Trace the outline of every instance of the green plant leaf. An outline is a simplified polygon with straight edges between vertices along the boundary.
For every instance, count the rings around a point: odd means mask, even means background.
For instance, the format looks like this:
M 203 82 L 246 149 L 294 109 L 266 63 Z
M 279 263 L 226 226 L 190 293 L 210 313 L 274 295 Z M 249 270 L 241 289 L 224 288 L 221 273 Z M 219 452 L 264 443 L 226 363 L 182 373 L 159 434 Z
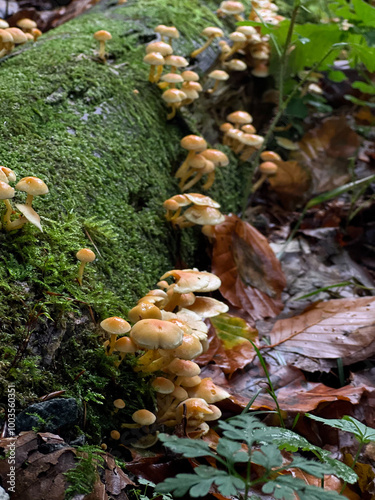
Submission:
M 194 474 L 178 474 L 173 478 L 168 478 L 157 486 L 157 491 L 164 493 L 171 492 L 177 497 L 182 496 L 188 493 L 193 498 L 203 497 L 208 494 L 211 487 L 214 483 L 222 495 L 227 496 L 236 495 L 239 489 L 243 489 L 245 485 L 244 481 L 240 478 L 231 476 L 225 471 L 219 470 L 209 466 L 200 465 L 194 469 Z
M 329 70 L 327 77 L 328 75 L 329 80 L 333 81 L 334 82 L 339 83 L 347 79 L 347 77 L 342 71 L 338 70 L 331 70 L 330 72 Z
M 297 493 L 300 500 L 336 500 L 342 498 L 346 498 L 333 491 L 327 490 L 306 484 L 305 482 L 297 478 L 295 478 L 289 475 L 281 475 L 277 479 L 269 481 L 263 485 L 262 490 L 264 493 L 271 494 L 278 500 L 295 500 L 295 493 Z
M 247 453 L 243 451 L 240 451 L 242 446 L 239 442 L 231 440 L 224 438 L 220 438 L 217 447 L 217 452 L 229 462 L 235 463 L 238 462 L 246 462 L 250 459 Z
M 373 84 L 369 84 L 364 82 L 358 81 L 356 81 L 352 83 L 352 87 L 356 89 L 359 89 L 361 92 L 369 94 L 375 94 L 375 85 Z
M 245 442 L 248 446 L 250 448 L 257 438 L 255 433 L 258 431 L 262 432 L 266 427 L 265 425 L 260 422 L 254 417 L 248 414 L 239 415 L 230 419 L 229 421 L 223 421 L 219 423 L 219 426 L 222 431 L 224 436 L 229 439 L 241 442 Z
M 370 107 L 371 108 L 375 108 L 375 102 L 366 101 L 355 97 L 356 96 L 349 95 L 347 94 L 343 97 L 347 100 L 357 105 L 362 106 Z
M 330 475 L 334 473 L 334 469 L 325 463 L 321 463 L 316 461 L 310 460 L 305 459 L 301 457 L 295 457 L 288 467 L 293 468 L 298 468 L 314 476 L 319 478 L 323 478 L 326 473 Z
M 283 459 L 281 454 L 277 446 L 269 444 L 271 445 L 265 445 L 261 447 L 261 449 L 253 452 L 251 458 L 252 462 L 262 466 L 269 472 L 273 467 L 279 467 L 282 465 Z
M 205 441 L 189 439 L 190 438 L 180 438 L 174 435 L 168 435 L 163 433 L 159 435 L 159 439 L 163 444 L 176 453 L 183 454 L 187 458 L 192 458 L 205 456 L 209 456 L 216 457 L 215 453 L 210 449 L 209 445 Z
M 369 427 L 359 421 L 353 417 L 345 415 L 342 419 L 327 419 L 310 414 L 305 414 L 310 418 L 321 422 L 325 424 L 335 428 L 343 431 L 352 433 L 359 442 L 365 444 L 375 441 L 375 429 Z

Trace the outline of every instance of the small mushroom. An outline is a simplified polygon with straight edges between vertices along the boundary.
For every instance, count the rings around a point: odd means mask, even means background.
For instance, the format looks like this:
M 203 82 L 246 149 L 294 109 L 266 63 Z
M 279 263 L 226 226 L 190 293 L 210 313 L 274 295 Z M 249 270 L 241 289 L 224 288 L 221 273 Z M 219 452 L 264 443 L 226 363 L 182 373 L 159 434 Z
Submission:
M 15 189 L 26 192 L 27 196 L 25 204 L 31 207 L 34 196 L 38 196 L 46 194 L 49 192 L 47 185 L 40 179 L 36 177 L 30 176 L 21 179 L 16 185 Z
M 270 161 L 262 162 L 259 166 L 259 170 L 261 174 L 261 176 L 257 182 L 253 184 L 252 191 L 253 192 L 255 192 L 264 182 L 268 177 L 276 174 L 278 167 L 276 164 Z
M 130 324 L 127 321 L 120 317 L 110 317 L 101 321 L 100 325 L 103 330 L 110 334 L 110 340 L 108 346 L 108 355 L 112 354 L 115 347 L 116 340 L 118 335 L 124 334 L 129 332 L 131 328 Z
M 201 153 L 203 151 L 207 148 L 207 143 L 202 137 L 194 135 L 189 135 L 182 138 L 180 142 L 181 147 L 189 151 L 188 155 L 183 163 L 179 168 L 175 174 L 175 178 L 183 178 L 187 170 L 188 170 L 190 161 L 192 160 L 197 153 Z
M 146 64 L 150 65 L 150 70 L 148 79 L 152 84 L 155 80 L 155 67 L 162 66 L 166 63 L 163 56 L 159 53 L 155 52 L 156 53 L 152 52 L 147 54 L 146 55 L 143 59 L 143 60 Z
M 190 57 L 195 58 L 207 48 L 208 48 L 216 37 L 223 37 L 224 35 L 223 31 L 219 28 L 215 27 L 207 27 L 202 31 L 201 35 L 207 39 L 203 46 L 193 51 L 190 55 Z
M 82 281 L 84 269 L 87 262 L 91 262 L 95 260 L 96 256 L 94 252 L 91 250 L 87 248 L 82 248 L 84 249 L 79 250 L 76 255 L 77 259 L 81 262 L 78 272 L 78 274 L 77 279 L 80 285 L 81 287 L 82 285 Z
M 22 18 L 16 22 L 16 24 L 20 29 L 26 33 L 30 33 L 31 34 L 33 29 L 37 28 L 37 23 L 34 21 L 28 18 Z
M 222 13 L 226 15 L 230 15 L 234 16 L 235 20 L 239 22 L 244 21 L 244 19 L 240 14 L 245 10 L 244 6 L 241 2 L 229 0 L 230 1 L 224 1 L 221 3 L 219 8 Z
M 215 70 L 211 72 L 210 72 L 208 76 L 210 78 L 216 81 L 212 88 L 207 90 L 208 93 L 214 93 L 218 88 L 221 81 L 225 81 L 229 78 L 229 74 L 225 71 L 221 70 Z
M 95 39 L 99 41 L 99 50 L 98 57 L 104 62 L 106 62 L 105 45 L 106 41 L 112 39 L 112 34 L 105 30 L 100 30 L 96 32 L 93 35 Z
M 3 200 L 7 210 L 3 217 L 3 223 L 5 227 L 5 229 L 8 229 L 9 225 L 11 222 L 10 217 L 13 211 L 12 207 L 9 201 L 9 199 L 13 198 L 15 193 L 14 188 L 11 187 L 7 182 L 1 181 L 0 182 L 0 200 Z
M 242 33 L 238 31 L 234 31 L 236 32 L 232 32 L 229 36 L 230 40 L 233 41 L 233 46 L 232 46 L 230 51 L 222 55 L 222 61 L 224 61 L 230 57 L 236 52 L 242 48 L 246 45 L 247 40 L 246 36 Z
M 179 104 L 185 99 L 186 99 L 186 94 L 185 94 L 181 91 L 177 89 L 169 89 L 162 93 L 162 98 L 167 104 L 167 105 L 171 107 L 171 111 L 167 116 L 167 120 L 173 119 L 174 118 Z

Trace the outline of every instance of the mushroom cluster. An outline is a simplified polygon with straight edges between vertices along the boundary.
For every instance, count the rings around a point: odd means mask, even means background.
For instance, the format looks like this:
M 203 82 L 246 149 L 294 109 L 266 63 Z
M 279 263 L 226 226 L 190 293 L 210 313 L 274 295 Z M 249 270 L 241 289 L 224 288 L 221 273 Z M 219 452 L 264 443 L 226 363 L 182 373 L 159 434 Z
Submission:
M 202 137 L 194 135 L 189 135 L 182 138 L 180 143 L 182 148 L 188 151 L 187 157 L 175 174 L 176 178 L 180 179 L 179 186 L 182 191 L 186 191 L 192 187 L 205 175 L 207 175 L 206 182 L 202 185 L 202 189 L 207 190 L 211 187 L 215 179 L 215 168 L 229 165 L 229 159 L 224 153 L 219 150 L 213 149 L 207 149 L 207 143 Z
M 9 27 L 9 24 L 0 18 L 0 58 L 10 53 L 16 45 L 20 45 L 31 41 L 35 42 L 41 36 L 42 32 L 38 29 L 35 21 L 27 18 L 23 18 L 17 21 L 17 27 Z
M 145 64 L 150 65 L 149 82 L 158 84 L 159 88 L 163 90 L 162 98 L 166 104 L 170 108 L 170 112 L 167 116 L 168 121 L 174 117 L 177 109 L 190 104 L 199 97 L 202 88 L 199 82 L 199 75 L 192 71 L 183 71 L 188 66 L 188 62 L 184 57 L 173 54 L 172 40 L 179 38 L 179 31 L 173 26 L 158 25 L 154 31 L 160 35 L 161 41 L 152 42 L 146 48 L 146 54 L 143 60 Z M 163 75 L 163 71 L 164 67 L 168 67 L 168 71 Z
M 120 365 L 126 354 L 144 352 L 138 357 L 135 371 L 152 376 L 151 384 L 157 395 L 155 413 L 145 409 L 140 409 L 133 414 L 133 424 L 124 423 L 122 427 L 134 428 L 156 423 L 160 425 L 174 426 L 186 418 L 188 431 L 194 437 L 198 437 L 208 431 L 207 421 L 214 420 L 220 417 L 221 411 L 212 404 L 228 397 L 228 393 L 214 384 L 210 378 L 200 378 L 200 366 L 192 360 L 207 349 L 207 339 L 208 327 L 203 320 L 228 311 L 227 305 L 213 298 L 194 295 L 198 293 L 212 292 L 220 287 L 220 279 L 211 273 L 195 269 L 169 270 L 160 279 L 157 289 L 150 290 L 129 313 L 128 317 L 133 326 L 123 319 L 118 317 L 107 318 L 101 322 L 101 327 L 111 336 L 104 344 L 108 355 L 116 356 L 116 366 Z M 153 376 L 158 371 L 158 376 Z
M 31 176 L 23 178 L 16 184 L 14 188 L 10 186 L 10 182 L 16 182 L 16 173 L 8 167 L 0 166 L 0 200 L 3 200 L 6 210 L 2 217 L 2 226 L 5 230 L 10 231 L 22 228 L 28 222 L 36 226 L 39 230 L 43 232 L 41 225 L 39 216 L 32 206 L 33 197 L 47 194 L 49 190 L 46 184 L 39 178 Z M 15 206 L 20 213 L 15 212 L 9 200 L 15 197 L 15 190 L 23 191 L 27 193 L 27 197 L 24 204 L 16 203 Z M 12 217 L 15 213 L 16 218 Z
M 208 236 L 213 237 L 212 227 L 225 222 L 225 217 L 218 209 L 221 205 L 209 197 L 198 193 L 188 193 L 175 195 L 164 201 L 163 206 L 167 211 L 166 215 L 166 219 L 171 222 L 175 228 L 182 228 L 191 227 L 195 225 L 202 225 L 202 232 Z M 181 215 L 182 208 L 189 206 L 182 214 Z

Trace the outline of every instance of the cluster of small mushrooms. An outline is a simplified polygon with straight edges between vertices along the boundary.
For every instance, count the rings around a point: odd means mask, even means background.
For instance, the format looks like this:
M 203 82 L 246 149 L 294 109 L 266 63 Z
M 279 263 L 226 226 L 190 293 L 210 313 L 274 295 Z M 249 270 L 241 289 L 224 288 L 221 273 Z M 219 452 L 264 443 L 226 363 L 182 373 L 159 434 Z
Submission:
M 213 404 L 228 397 L 228 393 L 214 384 L 210 378 L 201 378 L 199 365 L 192 361 L 208 348 L 207 339 L 208 327 L 203 320 L 228 311 L 228 306 L 212 297 L 198 296 L 194 294 L 210 292 L 218 289 L 221 283 L 219 278 L 211 273 L 195 269 L 169 270 L 162 276 L 157 289 L 150 290 L 129 313 L 128 317 L 133 326 L 120 317 L 111 317 L 101 321 L 101 326 L 110 338 L 104 343 L 107 355 L 116 356 L 116 365 L 119 366 L 127 354 L 138 355 L 135 371 L 153 376 L 157 372 L 158 376 L 153 378 L 151 384 L 157 395 L 155 413 L 143 408 L 137 411 L 132 416 L 134 423 L 124 423 L 121 428 L 133 428 L 155 424 L 173 427 L 186 418 L 188 435 L 198 438 L 210 429 L 206 421 L 217 420 L 221 415 L 221 411 Z M 115 400 L 115 408 L 125 407 L 122 400 Z M 111 437 L 120 436 L 119 431 L 114 431 Z
M 14 188 L 10 186 L 10 182 L 16 182 L 16 175 L 14 171 L 8 167 L 0 166 L 0 200 L 3 200 L 6 207 L 5 213 L 2 217 L 2 221 L 0 227 L 8 231 L 19 229 L 29 222 L 37 227 L 41 231 L 43 231 L 41 226 L 39 214 L 32 208 L 33 197 L 48 194 L 48 187 L 41 179 L 31 176 L 23 178 L 16 184 Z M 27 197 L 24 204 L 16 203 L 15 206 L 20 213 L 15 212 L 11 204 L 10 199 L 14 198 L 15 194 L 15 190 L 27 192 Z
M 35 21 L 27 18 L 23 18 L 16 22 L 18 27 L 9 27 L 9 24 L 4 20 L 0 18 L 0 58 L 10 53 L 16 45 L 20 45 L 31 41 L 36 42 L 38 38 L 42 35 L 42 32 L 38 29 Z

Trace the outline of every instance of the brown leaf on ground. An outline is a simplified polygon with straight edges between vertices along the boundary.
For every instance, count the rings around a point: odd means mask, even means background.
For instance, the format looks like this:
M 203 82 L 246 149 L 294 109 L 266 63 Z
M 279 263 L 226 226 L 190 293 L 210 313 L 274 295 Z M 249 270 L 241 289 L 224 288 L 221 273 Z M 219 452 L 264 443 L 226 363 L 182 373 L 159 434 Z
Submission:
M 304 168 L 296 161 L 274 161 L 273 163 L 277 164 L 278 168 L 275 175 L 270 176 L 268 179 L 271 189 L 277 193 L 284 205 L 289 206 L 291 199 L 295 201 L 300 200 L 309 189 L 311 181 L 308 171 Z
M 209 349 L 195 360 L 198 363 L 203 366 L 212 361 L 223 369 L 226 374 L 231 375 L 237 370 L 243 368 L 247 365 L 254 359 L 255 353 L 254 349 L 249 340 L 253 342 L 257 342 L 257 330 L 251 327 L 244 319 L 226 314 L 221 314 L 211 319 L 211 327 L 209 331 Z
M 328 358 L 332 359 L 342 358 L 344 365 L 364 360 L 375 353 L 375 297 L 365 297 L 353 299 L 342 299 L 332 300 L 315 304 L 302 314 L 294 317 L 277 321 L 270 334 L 271 344 L 281 351 L 294 352 L 304 356 L 315 358 Z
M 313 181 L 313 189 L 314 193 L 319 193 L 333 189 L 344 184 L 350 180 L 350 175 L 348 171 L 348 158 L 353 157 L 360 145 L 360 138 L 351 128 L 347 122 L 346 117 L 342 116 L 333 116 L 324 120 L 318 125 L 306 133 L 299 143 L 300 150 L 291 153 L 290 159 L 295 160 L 303 167 L 310 171 Z
M 232 214 L 227 216 L 225 222 L 215 227 L 215 237 L 212 261 L 212 271 L 223 281 L 219 291 L 233 306 L 239 309 L 243 309 L 252 320 L 276 316 L 283 308 L 281 300 L 281 293 L 286 284 L 285 278 L 278 260 L 270 247 L 266 238 L 253 227 Z

